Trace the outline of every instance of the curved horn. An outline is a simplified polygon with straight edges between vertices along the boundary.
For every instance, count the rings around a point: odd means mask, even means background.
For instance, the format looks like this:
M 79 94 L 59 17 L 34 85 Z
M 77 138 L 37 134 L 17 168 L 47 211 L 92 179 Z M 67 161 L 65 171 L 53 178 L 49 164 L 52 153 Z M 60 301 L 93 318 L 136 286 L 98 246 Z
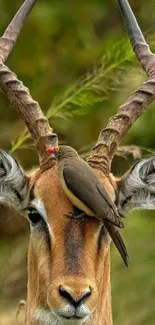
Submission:
M 24 3 L 19 10 L 6 30 L 3 35 L 0 39 L 0 59 L 4 62 L 6 61 L 18 37 L 26 19 L 36 2 L 38 0 L 28 0 L 30 1 L 25 1 Z
M 14 73 L 10 71 L 10 69 L 4 65 L 5 60 L 7 59 L 15 43 L 27 16 L 30 12 L 37 0 L 26 0 L 6 30 L 4 34 L 0 40 L 0 87 L 10 102 L 16 109 L 21 116 L 30 132 L 39 154 L 40 168 L 43 170 L 50 168 L 54 163 L 51 155 L 46 152 L 46 148 L 50 146 L 50 145 L 55 146 L 58 140 L 56 134 L 53 133 L 51 128 L 47 119 L 44 115 L 38 103 L 32 99 L 28 89 L 19 81 Z
M 109 174 L 111 167 L 111 163 L 118 146 L 119 142 L 138 118 L 143 114 L 149 104 L 154 100 L 155 90 L 155 55 L 151 52 L 149 47 L 145 40 L 127 0 L 117 0 L 128 32 L 133 49 L 142 67 L 146 72 L 149 78 L 142 86 L 130 95 L 127 101 L 124 105 L 120 106 L 116 115 L 110 118 L 106 128 L 102 130 L 97 141 L 96 145 L 92 149 L 90 156 L 88 159 L 89 164 L 93 167 L 102 169 L 104 173 Z

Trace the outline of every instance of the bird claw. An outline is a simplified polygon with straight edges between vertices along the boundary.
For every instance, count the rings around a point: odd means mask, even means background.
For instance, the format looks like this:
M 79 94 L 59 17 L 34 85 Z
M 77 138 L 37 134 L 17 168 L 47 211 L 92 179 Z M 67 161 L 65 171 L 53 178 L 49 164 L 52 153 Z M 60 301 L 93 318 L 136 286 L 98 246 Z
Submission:
M 74 216 L 75 219 L 82 219 L 86 217 L 86 215 L 83 211 L 82 213 L 75 215 Z
M 74 212 L 70 212 L 67 214 L 64 215 L 71 219 L 77 219 L 75 220 L 80 219 L 86 219 L 87 220 L 86 214 L 83 212 L 79 214 L 75 214 Z
M 68 213 L 63 215 L 71 219 L 75 218 L 74 217 L 74 212 L 70 212 Z

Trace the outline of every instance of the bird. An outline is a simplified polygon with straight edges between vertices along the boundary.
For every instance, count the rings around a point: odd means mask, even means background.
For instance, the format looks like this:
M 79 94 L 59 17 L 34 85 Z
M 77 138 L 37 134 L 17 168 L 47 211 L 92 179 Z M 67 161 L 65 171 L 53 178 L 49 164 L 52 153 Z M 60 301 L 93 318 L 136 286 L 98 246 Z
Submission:
M 78 154 L 76 150 L 69 146 L 61 146 L 50 147 L 45 150 L 53 155 L 57 161 L 57 170 L 59 179 L 63 190 L 72 203 L 75 207 L 82 211 L 79 217 L 84 215 L 83 213 L 90 217 L 96 217 L 99 221 L 103 223 L 107 231 L 112 239 L 124 261 L 126 266 L 129 264 L 127 260 L 128 256 L 127 250 L 123 241 L 116 227 L 121 228 L 125 228 L 122 220 L 113 201 L 111 199 L 104 186 L 94 172 L 87 162 L 82 159 Z

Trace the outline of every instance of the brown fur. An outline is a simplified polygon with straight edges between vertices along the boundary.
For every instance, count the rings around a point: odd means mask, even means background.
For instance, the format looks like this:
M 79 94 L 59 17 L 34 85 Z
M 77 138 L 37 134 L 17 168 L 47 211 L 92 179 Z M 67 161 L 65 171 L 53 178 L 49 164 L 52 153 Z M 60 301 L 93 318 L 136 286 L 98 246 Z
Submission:
M 111 300 L 110 273 L 110 255 L 109 251 L 110 243 L 109 237 L 105 234 L 101 241 L 100 250 L 98 247 L 99 236 L 101 225 L 95 218 L 87 221 L 79 220 L 71 220 L 64 215 L 69 212 L 73 211 L 73 207 L 63 191 L 59 183 L 56 170 L 53 168 L 42 173 L 38 170 L 32 177 L 30 181 L 30 189 L 35 184 L 34 189 L 34 193 L 36 197 L 41 199 L 45 206 L 51 231 L 50 238 L 51 245 L 49 246 L 46 233 L 36 234 L 31 234 L 29 247 L 28 262 L 28 296 L 26 314 L 26 325 L 44 325 L 33 319 L 33 312 L 36 307 L 44 309 L 62 307 L 66 301 L 59 295 L 58 287 L 65 284 L 73 293 L 77 297 L 81 296 L 86 286 L 92 286 L 92 294 L 85 303 L 94 313 L 87 323 L 89 325 L 112 325 Z M 111 197 L 114 199 L 114 189 L 111 182 L 100 173 L 96 171 Z M 71 239 L 65 240 L 66 231 L 70 231 L 66 235 L 77 239 L 73 242 Z M 74 247 L 69 247 L 73 244 Z

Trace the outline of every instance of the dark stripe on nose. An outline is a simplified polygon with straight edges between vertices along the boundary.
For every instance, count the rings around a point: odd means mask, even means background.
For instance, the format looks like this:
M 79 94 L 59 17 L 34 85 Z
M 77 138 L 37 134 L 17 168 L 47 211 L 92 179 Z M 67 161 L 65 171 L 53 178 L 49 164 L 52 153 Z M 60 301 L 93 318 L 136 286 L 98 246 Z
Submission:
M 85 239 L 86 229 L 85 222 L 81 220 L 77 220 L 73 219 L 74 220 L 69 220 L 67 224 L 66 223 L 65 234 L 65 240 L 64 244 L 65 250 L 65 261 L 66 265 L 67 273 L 76 274 L 80 271 L 84 262 L 84 253 Z

